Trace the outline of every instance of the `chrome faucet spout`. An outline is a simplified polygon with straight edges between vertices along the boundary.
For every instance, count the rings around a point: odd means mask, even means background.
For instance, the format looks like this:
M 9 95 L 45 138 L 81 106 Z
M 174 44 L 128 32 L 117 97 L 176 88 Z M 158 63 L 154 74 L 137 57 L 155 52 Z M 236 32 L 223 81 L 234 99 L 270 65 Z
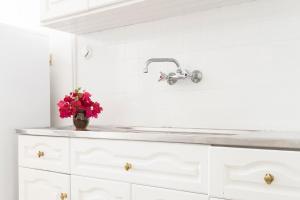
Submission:
M 189 78 L 190 78 L 192 82 L 197 83 L 199 83 L 202 79 L 202 74 L 199 70 L 195 70 L 191 72 L 188 70 L 182 70 L 180 65 L 178 61 L 176 59 L 172 58 L 150 58 L 152 59 L 148 59 L 145 64 L 144 73 L 148 73 L 148 68 L 151 63 L 158 62 L 169 62 L 174 63 L 177 67 L 177 69 L 175 73 L 173 72 L 168 73 L 168 74 L 162 72 L 161 71 L 160 76 L 158 81 L 166 81 L 169 85 L 173 85 L 179 80 L 183 80 Z
M 176 59 L 172 58 L 152 58 L 146 61 L 146 65 L 144 69 L 144 73 L 148 73 L 148 68 L 151 63 L 156 62 L 170 62 L 174 63 L 177 67 L 178 69 L 177 71 L 181 73 L 182 71 L 179 63 Z

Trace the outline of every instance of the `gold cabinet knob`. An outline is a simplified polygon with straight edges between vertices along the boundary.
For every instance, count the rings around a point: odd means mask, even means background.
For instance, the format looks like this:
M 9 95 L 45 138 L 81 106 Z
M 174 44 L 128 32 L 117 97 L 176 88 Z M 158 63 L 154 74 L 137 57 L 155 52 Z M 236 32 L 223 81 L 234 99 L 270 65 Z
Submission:
M 126 163 L 124 167 L 125 170 L 128 171 L 131 169 L 133 168 L 131 167 L 133 167 L 131 163 Z
M 266 184 L 271 185 L 273 182 L 275 178 L 274 177 L 272 174 L 269 173 L 265 175 L 264 180 Z
M 42 151 L 38 151 L 37 155 L 38 157 L 39 158 L 46 156 L 44 155 L 46 154 Z
M 61 193 L 60 198 L 62 200 L 66 200 L 68 196 L 67 193 Z

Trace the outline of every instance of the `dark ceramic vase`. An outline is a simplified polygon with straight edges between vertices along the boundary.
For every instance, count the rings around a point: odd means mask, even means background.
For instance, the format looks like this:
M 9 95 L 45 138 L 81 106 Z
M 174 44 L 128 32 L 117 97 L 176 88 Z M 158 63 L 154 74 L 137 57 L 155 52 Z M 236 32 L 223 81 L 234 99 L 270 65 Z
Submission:
M 89 123 L 89 119 L 86 116 L 85 111 L 78 111 L 76 115 L 73 117 L 73 121 L 74 125 L 76 128 L 76 130 L 81 131 L 86 131 Z

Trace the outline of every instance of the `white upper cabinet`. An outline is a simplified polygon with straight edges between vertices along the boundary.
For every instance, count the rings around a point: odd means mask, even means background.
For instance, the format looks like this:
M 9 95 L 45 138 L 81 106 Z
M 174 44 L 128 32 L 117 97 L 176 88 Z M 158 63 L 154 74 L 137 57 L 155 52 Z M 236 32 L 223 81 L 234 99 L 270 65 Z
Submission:
M 119 3 L 126 3 L 134 0 L 89 0 L 89 7 L 90 9 L 99 8 L 107 6 L 110 6 L 115 5 Z
M 75 14 L 83 11 L 87 11 L 88 9 L 88 0 L 41 0 L 41 17 L 42 21 L 44 21 L 66 16 Z
M 41 0 L 42 10 L 41 9 L 42 17 L 42 24 L 47 27 L 71 33 L 81 34 L 95 32 L 118 27 L 140 23 L 181 15 L 198 11 L 209 10 L 209 9 L 248 2 L 254 0 Z

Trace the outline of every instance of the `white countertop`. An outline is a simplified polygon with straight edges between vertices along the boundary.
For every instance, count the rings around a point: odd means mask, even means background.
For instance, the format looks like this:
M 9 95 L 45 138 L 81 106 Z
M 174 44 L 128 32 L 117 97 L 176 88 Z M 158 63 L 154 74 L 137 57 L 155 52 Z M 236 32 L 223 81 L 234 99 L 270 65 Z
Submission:
M 143 141 L 162 142 L 182 143 L 199 144 L 204 144 L 218 146 L 232 146 L 237 147 L 260 148 L 277 149 L 296 150 L 300 150 L 300 132 L 269 131 L 245 130 L 232 130 L 210 129 L 199 129 L 165 128 L 127 127 L 94 127 L 87 131 L 76 131 L 71 128 L 45 128 L 23 129 L 18 129 L 17 134 L 59 137 L 81 138 L 100 139 L 125 140 Z

